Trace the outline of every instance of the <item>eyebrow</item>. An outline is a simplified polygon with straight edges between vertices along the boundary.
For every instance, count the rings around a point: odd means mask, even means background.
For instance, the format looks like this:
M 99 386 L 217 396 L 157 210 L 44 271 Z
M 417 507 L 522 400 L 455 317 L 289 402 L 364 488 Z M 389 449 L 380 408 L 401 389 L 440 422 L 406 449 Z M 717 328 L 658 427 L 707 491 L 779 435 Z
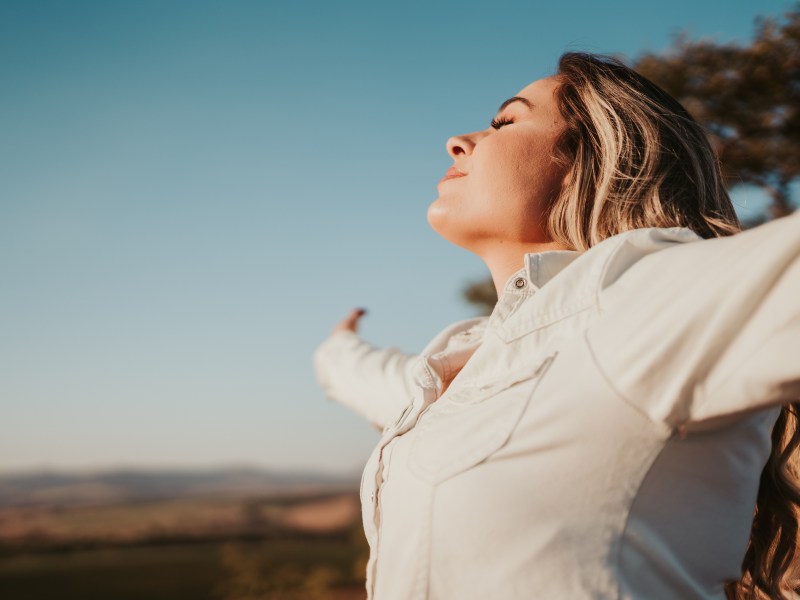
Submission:
M 497 110 L 497 114 L 503 111 L 506 107 L 515 102 L 520 102 L 526 105 L 529 109 L 533 109 L 535 105 L 525 98 L 517 96 L 514 96 L 504 101 Z

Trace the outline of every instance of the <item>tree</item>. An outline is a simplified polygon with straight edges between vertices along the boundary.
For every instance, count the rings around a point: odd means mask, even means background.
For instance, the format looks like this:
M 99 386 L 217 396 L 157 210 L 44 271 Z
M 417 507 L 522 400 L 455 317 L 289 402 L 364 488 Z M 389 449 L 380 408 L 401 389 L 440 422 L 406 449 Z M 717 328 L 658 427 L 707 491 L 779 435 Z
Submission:
M 733 43 L 719 44 L 709 40 L 691 41 L 684 35 L 678 36 L 672 48 L 663 54 L 645 53 L 632 64 L 635 69 L 661 86 L 680 101 L 707 130 L 717 152 L 729 189 L 746 183 L 763 189 L 771 199 L 770 212 L 744 225 L 754 226 L 770 217 L 777 218 L 793 212 L 791 186 L 800 176 L 800 2 L 793 10 L 778 18 L 761 18 L 756 21 L 754 40 L 748 46 Z M 489 280 L 472 283 L 464 291 L 465 299 L 489 314 L 497 300 L 493 283 Z
M 761 187 L 771 198 L 770 212 L 773 219 L 793 212 L 789 186 L 800 177 L 800 4 L 781 18 L 761 18 L 756 23 L 756 34 L 751 45 L 719 44 L 707 40 L 691 41 L 684 36 L 678 38 L 672 49 L 662 55 L 646 53 L 633 64 L 634 68 L 660 85 L 679 100 L 708 130 L 713 144 L 719 156 L 728 185 L 732 188 L 743 183 Z

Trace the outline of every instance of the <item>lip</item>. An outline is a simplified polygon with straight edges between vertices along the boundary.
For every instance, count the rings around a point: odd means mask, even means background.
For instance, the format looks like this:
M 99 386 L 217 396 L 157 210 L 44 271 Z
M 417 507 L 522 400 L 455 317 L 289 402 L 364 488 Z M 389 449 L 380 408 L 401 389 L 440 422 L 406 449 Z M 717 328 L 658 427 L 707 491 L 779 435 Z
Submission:
M 448 180 L 465 176 L 466 174 L 459 171 L 454 167 L 450 167 L 445 174 L 445 175 L 440 181 L 440 183 Z

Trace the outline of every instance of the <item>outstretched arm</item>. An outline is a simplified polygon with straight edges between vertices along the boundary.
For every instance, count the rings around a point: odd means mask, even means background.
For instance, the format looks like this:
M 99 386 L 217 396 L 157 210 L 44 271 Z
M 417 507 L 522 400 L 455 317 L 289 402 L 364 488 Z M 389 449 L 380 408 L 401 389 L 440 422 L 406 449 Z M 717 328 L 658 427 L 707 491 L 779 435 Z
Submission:
M 413 394 L 410 371 L 417 356 L 406 354 L 395 348 L 378 349 L 363 341 L 358 334 L 358 324 L 365 311 L 361 309 L 354 309 L 348 316 L 335 326 L 331 336 L 317 348 L 314 354 L 314 365 L 317 378 L 329 398 L 349 407 L 381 429 L 399 414 L 411 400 Z
M 601 296 L 605 315 L 586 335 L 597 364 L 621 396 L 653 417 L 675 426 L 691 425 L 704 428 L 745 413 L 800 399 L 800 212 L 731 237 L 688 243 L 656 253 L 639 261 Z

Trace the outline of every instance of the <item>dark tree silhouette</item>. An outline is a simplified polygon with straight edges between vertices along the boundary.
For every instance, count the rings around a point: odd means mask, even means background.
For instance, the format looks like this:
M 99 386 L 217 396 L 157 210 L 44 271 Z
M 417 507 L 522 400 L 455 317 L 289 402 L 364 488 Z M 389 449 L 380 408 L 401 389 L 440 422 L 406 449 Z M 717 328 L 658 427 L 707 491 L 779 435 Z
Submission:
M 754 39 L 750 45 L 718 44 L 708 40 L 690 41 L 684 36 L 680 37 L 669 51 L 662 55 L 644 54 L 632 65 L 640 72 L 660 85 L 679 100 L 697 120 L 704 124 L 718 153 L 728 185 L 752 184 L 762 188 L 771 198 L 770 214 L 762 217 L 760 221 L 787 215 L 794 210 L 789 187 L 800 175 L 800 4 L 781 18 L 762 18 L 757 21 Z

